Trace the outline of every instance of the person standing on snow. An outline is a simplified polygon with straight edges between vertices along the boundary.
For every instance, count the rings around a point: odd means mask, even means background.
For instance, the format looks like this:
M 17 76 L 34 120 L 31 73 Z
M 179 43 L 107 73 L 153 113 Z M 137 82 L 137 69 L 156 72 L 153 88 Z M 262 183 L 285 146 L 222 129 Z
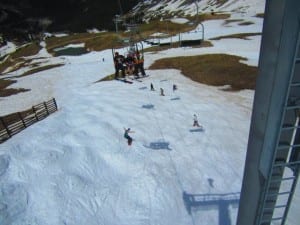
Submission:
M 153 84 L 151 83 L 150 85 L 151 91 L 155 91 Z
M 128 141 L 128 145 L 130 146 L 131 145 L 133 140 L 132 137 L 129 136 L 129 133 L 134 133 L 134 131 L 131 131 L 130 128 L 126 129 L 125 127 L 124 130 L 124 139 L 125 137 Z
M 196 114 L 194 114 L 194 117 L 193 122 L 194 120 L 193 124 L 194 128 L 196 125 L 196 127 L 200 127 L 199 122 L 198 124 L 198 120 Z
M 175 84 L 173 84 L 173 92 L 177 90 L 177 85 Z

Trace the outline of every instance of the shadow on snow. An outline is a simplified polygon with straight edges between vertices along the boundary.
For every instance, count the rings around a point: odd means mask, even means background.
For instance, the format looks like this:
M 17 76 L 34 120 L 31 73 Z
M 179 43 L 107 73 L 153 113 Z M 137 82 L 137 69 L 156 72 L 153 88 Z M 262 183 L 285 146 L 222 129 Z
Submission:
M 217 194 L 189 194 L 184 191 L 183 194 L 183 200 L 186 208 L 189 214 L 192 214 L 192 212 L 199 211 L 204 211 L 213 209 L 217 209 L 218 210 L 219 220 L 219 225 L 232 225 L 230 217 L 230 206 L 237 207 L 238 207 L 240 197 L 240 193 Z
M 142 105 L 142 108 L 149 109 L 153 109 L 154 107 L 154 105 L 152 104 L 145 104 L 147 105 Z
M 202 127 L 198 127 L 200 128 L 195 128 L 188 130 L 191 132 L 204 132 L 204 128 Z
M 171 151 L 172 150 L 169 146 L 170 143 L 169 142 L 161 141 L 156 141 L 158 142 L 153 142 L 149 143 L 148 147 L 147 145 L 144 145 L 144 147 L 153 149 L 154 150 L 167 150 Z

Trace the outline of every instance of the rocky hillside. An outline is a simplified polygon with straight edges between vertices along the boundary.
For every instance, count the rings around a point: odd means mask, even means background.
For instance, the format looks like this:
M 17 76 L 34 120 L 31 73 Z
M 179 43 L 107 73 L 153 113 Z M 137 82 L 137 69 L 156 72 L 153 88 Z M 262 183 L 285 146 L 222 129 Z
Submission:
M 146 22 L 152 19 L 163 18 L 176 17 L 199 14 L 211 12 L 233 13 L 248 14 L 255 16 L 256 14 L 264 12 L 265 0 L 253 0 L 249 1 L 241 0 L 100 0 L 21 0 L 1 0 L 0 5 L 0 31 L 5 37 L 28 36 L 28 34 L 37 33 L 44 31 L 52 32 L 65 31 L 82 32 L 92 28 L 111 30 L 115 29 L 113 21 L 114 17 L 118 14 L 127 15 L 127 20 L 137 20 L 142 22 Z

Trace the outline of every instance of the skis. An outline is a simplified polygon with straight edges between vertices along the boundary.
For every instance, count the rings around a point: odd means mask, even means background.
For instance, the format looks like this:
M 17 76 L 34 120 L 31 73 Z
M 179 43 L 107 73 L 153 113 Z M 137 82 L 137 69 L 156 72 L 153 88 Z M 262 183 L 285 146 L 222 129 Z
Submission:
M 124 78 L 116 78 L 114 79 L 125 83 L 132 84 L 133 82 L 128 80 Z
M 149 77 L 149 75 L 146 75 L 142 76 L 136 76 L 129 78 L 132 80 L 139 81 L 137 82 L 142 82 L 141 78 L 142 79 L 148 77 Z

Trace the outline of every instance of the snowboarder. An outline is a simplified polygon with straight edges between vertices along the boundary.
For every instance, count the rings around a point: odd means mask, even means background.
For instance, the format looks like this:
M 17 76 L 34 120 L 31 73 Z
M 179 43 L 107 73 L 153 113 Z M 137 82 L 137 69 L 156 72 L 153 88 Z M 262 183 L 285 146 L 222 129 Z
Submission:
M 161 96 L 165 96 L 164 93 L 164 92 L 163 88 L 160 88 L 160 94 Z
M 193 124 L 194 128 L 196 126 L 197 127 L 201 127 L 198 122 L 198 120 L 196 114 L 194 114 L 194 119 L 192 120 L 194 120 Z
M 125 57 L 123 55 L 119 55 L 119 53 L 117 52 L 115 52 L 114 60 L 115 70 L 115 79 L 118 78 L 119 74 L 119 70 L 123 71 L 122 72 L 122 77 L 125 77 L 125 69 L 123 64 L 125 61 Z
M 173 93 L 176 89 L 177 91 L 177 85 L 175 84 L 173 84 Z
M 150 85 L 151 91 L 155 91 L 153 84 L 151 83 Z
M 129 136 L 129 133 L 134 133 L 134 131 L 131 131 L 129 127 L 128 129 L 124 128 L 124 138 L 126 138 L 128 142 L 129 147 L 131 145 L 133 140 L 132 137 Z

